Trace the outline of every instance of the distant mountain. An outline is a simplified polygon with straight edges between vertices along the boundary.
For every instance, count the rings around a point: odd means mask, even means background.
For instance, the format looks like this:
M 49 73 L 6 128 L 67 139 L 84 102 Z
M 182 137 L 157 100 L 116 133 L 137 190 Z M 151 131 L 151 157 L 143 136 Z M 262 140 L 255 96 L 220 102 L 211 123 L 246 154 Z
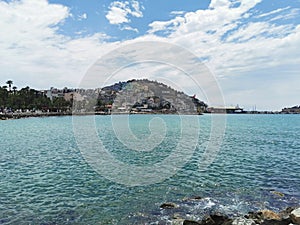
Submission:
M 99 93 L 97 104 L 96 111 L 109 111 L 113 113 L 173 113 L 196 114 L 204 112 L 207 106 L 204 102 L 199 100 L 195 96 L 191 97 L 182 92 L 180 92 L 162 83 L 145 79 L 141 80 L 130 80 L 126 82 L 120 82 L 109 86 L 103 87 Z

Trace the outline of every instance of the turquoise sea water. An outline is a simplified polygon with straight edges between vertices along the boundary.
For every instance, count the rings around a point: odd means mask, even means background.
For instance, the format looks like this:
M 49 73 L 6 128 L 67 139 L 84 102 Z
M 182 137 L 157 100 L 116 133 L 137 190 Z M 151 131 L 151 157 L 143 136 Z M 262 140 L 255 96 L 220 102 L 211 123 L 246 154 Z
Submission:
M 300 204 L 300 115 L 226 115 L 227 123 L 223 142 L 215 160 L 206 170 L 199 170 L 199 160 L 204 153 L 206 144 L 209 140 L 210 124 L 210 115 L 198 116 L 201 129 L 199 135 L 198 146 L 186 164 L 167 179 L 158 183 L 141 186 L 129 186 L 112 181 L 95 172 L 82 155 L 79 149 L 73 132 L 72 117 L 31 118 L 16 120 L 0 121 L 0 224 L 150 224 L 158 221 L 165 225 L 175 214 L 185 218 L 199 219 L 207 213 L 218 211 L 233 215 L 243 214 L 249 211 L 266 208 L 274 210 L 280 210 L 288 206 Z M 148 123 L 153 117 L 159 117 L 165 122 L 166 134 L 163 141 L 151 151 L 135 151 L 125 146 L 115 135 L 110 116 L 95 116 L 97 133 L 107 150 L 114 158 L 127 164 L 139 166 L 157 164 L 170 155 L 180 140 L 180 117 L 173 115 L 130 115 L 129 123 L 136 138 L 143 139 L 150 134 Z M 160 204 L 171 201 L 179 205 L 178 209 L 164 210 L 159 208 Z M 203 200 L 191 201 L 183 200 L 193 196 L 202 196 Z M 281 192 L 285 196 L 277 196 L 273 191 Z M 81 117 L 83 125 L 89 116 Z

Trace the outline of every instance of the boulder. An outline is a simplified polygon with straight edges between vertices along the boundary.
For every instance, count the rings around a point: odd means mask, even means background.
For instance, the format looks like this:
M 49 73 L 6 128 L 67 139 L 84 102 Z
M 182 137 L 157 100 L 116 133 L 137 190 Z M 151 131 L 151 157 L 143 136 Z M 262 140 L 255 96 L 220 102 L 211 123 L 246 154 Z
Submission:
M 246 219 L 251 219 L 257 223 L 258 224 L 260 224 L 263 220 L 263 215 L 261 211 L 257 212 L 250 212 L 246 215 L 245 216 Z
M 293 223 L 298 224 L 296 225 L 300 225 L 300 208 L 298 208 L 294 209 L 290 214 L 290 217 Z
M 201 223 L 197 222 L 198 221 L 188 220 L 184 220 L 183 223 L 183 225 L 201 225 Z
M 183 225 L 184 219 L 173 219 L 171 223 L 173 225 Z
M 215 214 L 211 215 L 205 219 L 202 220 L 200 224 L 205 225 L 224 225 L 231 224 L 232 220 L 227 217 L 229 216 L 218 214 Z
M 197 201 L 202 200 L 202 197 L 200 196 L 194 196 L 190 197 L 186 197 L 181 200 L 185 201 Z
M 270 210 L 262 210 L 261 212 L 264 220 L 281 220 L 281 217 L 276 213 Z
M 277 191 L 271 191 L 272 194 L 277 196 L 279 197 L 283 197 L 286 196 L 282 193 Z
M 160 205 L 160 208 L 167 209 L 179 208 L 178 207 L 178 205 L 174 203 L 170 202 L 166 202 L 168 203 L 162 203 L 164 204 Z
M 232 223 L 232 225 L 256 225 L 255 221 L 251 219 L 248 219 L 241 217 L 234 219 Z
M 291 222 L 291 220 L 289 219 L 275 220 L 271 219 L 269 220 L 265 220 L 261 223 L 259 224 L 262 225 L 289 225 Z
M 279 213 L 279 214 L 281 217 L 281 218 L 285 219 L 290 218 L 290 215 L 293 210 L 297 208 L 295 207 L 289 207 L 287 208 Z
M 229 220 L 228 216 L 219 214 L 215 214 L 210 216 L 212 220 L 213 220 L 215 225 L 221 225 Z

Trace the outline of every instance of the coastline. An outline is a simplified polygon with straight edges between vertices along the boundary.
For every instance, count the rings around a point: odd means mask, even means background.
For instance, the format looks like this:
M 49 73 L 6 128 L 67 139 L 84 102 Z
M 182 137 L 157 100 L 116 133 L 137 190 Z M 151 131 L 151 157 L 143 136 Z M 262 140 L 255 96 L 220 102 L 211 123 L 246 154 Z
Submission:
M 118 115 L 156 115 L 154 114 L 163 115 L 173 115 L 177 114 L 184 115 L 217 115 L 215 114 L 224 115 L 255 115 L 253 114 L 262 115 L 291 115 L 291 113 L 266 113 L 262 112 L 258 113 L 190 113 L 164 112 L 158 111 L 160 112 L 151 111 L 153 112 L 118 112 L 114 113 L 104 112 L 82 112 L 78 113 L 68 112 L 55 112 L 37 113 L 33 112 L 17 113 L 4 113 L 0 114 L 0 121 L 3 120 L 20 119 L 24 118 L 43 117 L 48 117 L 69 116 L 74 116 L 72 115 L 78 116 L 99 115 L 113 115 L 111 114 Z M 298 113 L 293 113 L 296 114 Z
M 168 112 L 136 112 L 132 113 L 128 112 L 118 112 L 114 113 L 102 112 L 83 112 L 79 113 L 69 112 L 53 112 L 39 113 L 28 112 L 24 113 L 8 113 L 0 114 L 0 121 L 2 120 L 19 119 L 24 118 L 41 117 L 45 117 L 70 116 L 74 116 L 72 115 L 79 116 L 98 115 L 113 115 L 111 114 L 118 115 L 150 115 L 154 114 L 169 115 L 174 115 L 178 113 L 176 112 L 172 113 Z M 190 113 L 179 113 L 182 115 L 202 115 L 204 114 L 194 113 L 195 114 Z
M 205 213 L 196 215 L 194 212 L 186 211 L 186 205 L 192 205 L 197 208 L 205 202 L 209 203 L 212 199 L 208 198 L 203 198 L 199 196 L 194 196 L 192 197 L 185 198 L 180 202 L 164 202 L 158 206 L 160 212 L 154 212 L 154 215 L 160 215 L 160 221 L 154 221 L 150 214 L 140 212 L 134 215 L 133 216 L 133 221 L 138 221 L 142 224 L 163 224 L 161 223 L 177 225 L 258 225 L 300 225 L 300 205 L 292 204 L 277 210 L 273 210 L 267 207 L 255 210 L 251 210 L 246 213 L 238 212 L 234 214 L 227 212 L 215 210 L 210 210 Z M 274 192 L 273 194 L 281 198 L 283 194 L 279 192 Z M 204 212 L 206 207 L 203 208 Z
M 257 211 L 252 211 L 242 216 L 235 217 L 217 212 L 204 216 L 202 220 L 194 220 L 186 219 L 179 217 L 175 214 L 171 220 L 171 224 L 182 225 L 258 225 L 256 224 L 263 225 L 300 225 L 300 207 L 294 207 L 292 206 L 278 212 L 275 212 L 271 210 L 265 209 Z M 173 205 L 170 203 L 164 203 L 161 207 L 164 205 Z M 164 208 L 168 210 L 172 208 Z
M 66 116 L 79 115 L 77 116 L 92 115 L 109 115 L 108 113 L 102 112 L 91 112 L 81 113 L 63 112 L 55 112 L 39 113 L 35 113 L 29 112 L 31 113 L 10 113 L 0 114 L 0 120 L 19 119 L 24 118 L 43 117 L 51 117 Z

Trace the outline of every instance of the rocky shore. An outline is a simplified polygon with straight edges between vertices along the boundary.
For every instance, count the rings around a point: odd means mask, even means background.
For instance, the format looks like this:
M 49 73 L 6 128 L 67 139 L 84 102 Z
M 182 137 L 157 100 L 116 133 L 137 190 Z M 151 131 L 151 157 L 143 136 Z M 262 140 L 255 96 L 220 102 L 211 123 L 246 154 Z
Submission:
M 178 216 L 174 215 L 172 219 L 171 224 L 176 225 L 258 225 L 256 224 L 265 225 L 300 225 L 300 207 L 289 207 L 279 212 L 275 212 L 267 209 L 255 212 L 250 212 L 245 215 L 240 217 L 232 218 L 226 215 L 219 213 L 210 214 L 205 216 L 202 220 L 197 221 L 178 217 Z M 169 210 L 179 207 L 175 203 L 167 202 L 160 205 L 161 209 Z M 192 200 L 197 200 L 201 198 L 196 198 Z
M 61 116 L 66 116 L 79 115 L 77 116 L 86 115 L 108 115 L 108 113 L 102 112 L 89 112 L 81 113 L 63 112 L 51 112 L 39 113 L 30 112 L 26 113 L 6 113 L 0 114 L 0 120 L 17 119 L 35 117 L 42 117 Z

